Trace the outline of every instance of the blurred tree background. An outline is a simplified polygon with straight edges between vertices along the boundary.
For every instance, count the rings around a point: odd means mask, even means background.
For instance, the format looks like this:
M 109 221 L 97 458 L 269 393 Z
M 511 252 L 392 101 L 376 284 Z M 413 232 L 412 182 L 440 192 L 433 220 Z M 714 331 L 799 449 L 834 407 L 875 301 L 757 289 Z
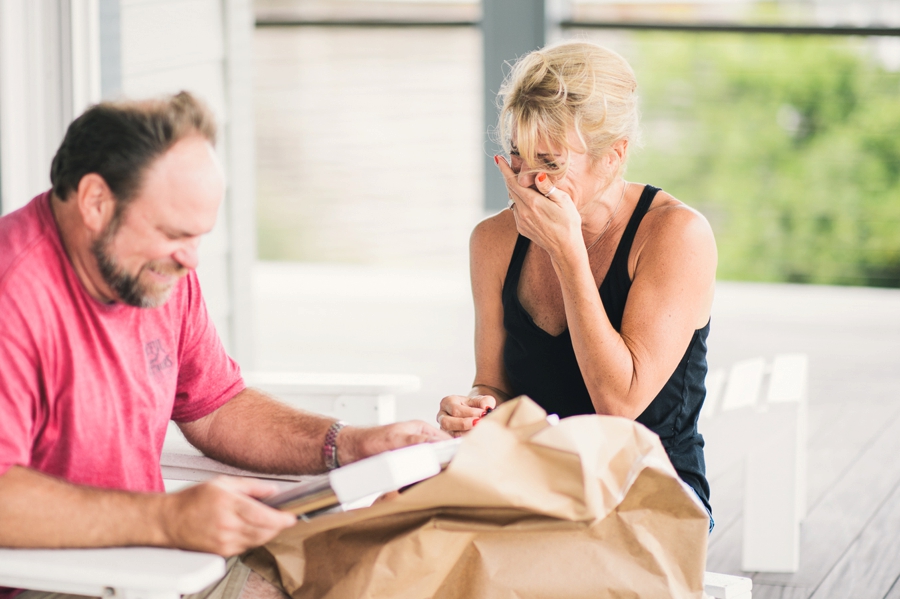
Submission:
M 633 153 L 627 178 L 658 185 L 706 214 L 716 233 L 720 256 L 718 275 L 721 279 L 900 287 L 900 74 L 887 69 L 873 57 L 871 40 L 812 36 L 663 33 L 631 34 L 624 52 L 637 72 L 642 102 L 645 147 Z

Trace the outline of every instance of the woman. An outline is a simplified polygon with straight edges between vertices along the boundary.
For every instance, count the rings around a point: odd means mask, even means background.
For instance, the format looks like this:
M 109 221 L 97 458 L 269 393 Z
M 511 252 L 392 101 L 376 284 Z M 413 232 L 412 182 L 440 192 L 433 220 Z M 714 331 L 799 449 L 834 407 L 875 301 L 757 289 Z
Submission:
M 568 42 L 530 53 L 516 64 L 500 93 L 502 101 L 499 135 L 510 158 L 494 157 L 508 188 L 509 208 L 477 225 L 470 241 L 471 273 L 476 319 L 476 376 L 470 395 L 444 397 L 437 417 L 442 429 L 458 435 L 474 426 L 487 408 L 517 395 L 528 395 L 550 413 L 566 416 L 593 413 L 621 416 L 639 421 L 658 434 L 680 476 L 694 490 L 709 512 L 709 491 L 697 418 L 705 396 L 706 348 L 717 258 L 714 236 L 705 218 L 664 191 L 623 179 L 629 147 L 637 143 L 638 115 L 635 74 L 621 55 L 588 42 Z

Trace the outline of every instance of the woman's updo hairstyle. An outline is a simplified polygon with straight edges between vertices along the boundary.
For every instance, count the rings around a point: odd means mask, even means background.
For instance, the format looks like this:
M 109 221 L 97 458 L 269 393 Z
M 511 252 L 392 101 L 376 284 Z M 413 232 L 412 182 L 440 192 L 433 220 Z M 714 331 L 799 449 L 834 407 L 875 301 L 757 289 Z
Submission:
M 508 153 L 512 150 L 512 133 L 516 135 L 516 149 L 528 168 L 550 172 L 563 177 L 567 166 L 543 165 L 539 162 L 536 149 L 542 142 L 564 151 L 586 151 L 594 162 L 608 152 L 617 141 L 626 138 L 631 146 L 639 143 L 639 116 L 636 78 L 629 64 L 619 54 L 593 43 L 581 41 L 569 41 L 531 52 L 516 62 L 501 88 L 498 98 L 500 117 L 497 140 Z M 572 147 L 568 139 L 569 129 L 574 129 L 583 147 Z M 619 169 L 619 175 L 624 168 L 624 160 Z

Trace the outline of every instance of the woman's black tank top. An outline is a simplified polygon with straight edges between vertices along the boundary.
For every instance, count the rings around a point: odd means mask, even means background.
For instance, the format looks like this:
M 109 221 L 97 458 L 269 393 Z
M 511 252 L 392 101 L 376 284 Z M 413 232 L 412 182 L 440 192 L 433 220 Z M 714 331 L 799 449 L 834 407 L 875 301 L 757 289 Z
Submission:
M 555 413 L 561 418 L 581 414 L 594 414 L 595 410 L 578 365 L 568 329 L 556 337 L 538 327 L 519 301 L 517 293 L 522 266 L 531 240 L 520 235 L 517 240 L 502 291 L 506 337 L 503 353 L 504 364 L 513 396 L 528 395 L 549 413 Z M 705 476 L 704 442 L 697 429 L 698 416 L 705 397 L 707 338 L 710 329 L 708 322 L 705 327 L 695 331 L 677 368 L 660 392 L 636 421 L 646 426 L 658 435 L 680 477 L 693 488 L 709 510 L 709 486 Z M 599 294 L 608 317 L 615 330 L 620 331 L 627 297 L 632 283 L 628 273 L 628 259 L 637 229 L 659 189 L 647 185 L 643 192 L 621 238 L 608 272 L 599 288 Z

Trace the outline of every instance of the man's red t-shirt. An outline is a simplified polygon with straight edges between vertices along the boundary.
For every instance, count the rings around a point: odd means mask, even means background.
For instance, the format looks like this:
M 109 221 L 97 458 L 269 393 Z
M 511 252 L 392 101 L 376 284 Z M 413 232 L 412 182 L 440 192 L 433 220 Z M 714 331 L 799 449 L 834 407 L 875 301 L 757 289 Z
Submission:
M 27 206 L 0 219 L 0 476 L 14 465 L 25 466 L 79 484 L 141 492 L 164 491 L 159 461 L 169 419 L 181 422 L 197 420 L 215 410 L 245 388 L 238 367 L 225 353 L 202 299 L 196 273 L 192 272 L 179 282 L 165 305 L 154 309 L 136 308 L 119 303 L 105 304 L 92 298 L 84 289 L 65 252 L 50 207 L 50 192 L 35 197 Z

